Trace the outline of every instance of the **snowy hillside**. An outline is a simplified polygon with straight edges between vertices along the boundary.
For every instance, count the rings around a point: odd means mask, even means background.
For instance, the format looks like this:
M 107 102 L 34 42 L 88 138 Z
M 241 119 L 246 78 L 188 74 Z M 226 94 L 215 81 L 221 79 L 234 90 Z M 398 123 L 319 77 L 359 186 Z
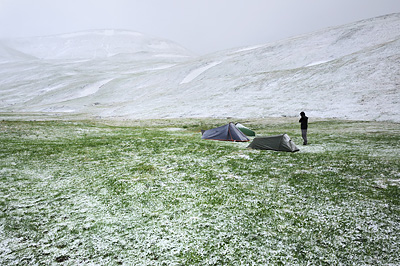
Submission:
M 56 112 L 79 113 L 97 117 L 150 118 L 193 117 L 244 117 L 297 116 L 301 110 L 313 117 L 332 117 L 367 120 L 386 120 L 400 122 L 400 13 L 385 16 L 327 29 L 280 41 L 251 47 L 244 47 L 202 56 L 195 56 L 175 43 L 132 32 L 107 30 L 55 36 L 0 41 L 0 112 Z

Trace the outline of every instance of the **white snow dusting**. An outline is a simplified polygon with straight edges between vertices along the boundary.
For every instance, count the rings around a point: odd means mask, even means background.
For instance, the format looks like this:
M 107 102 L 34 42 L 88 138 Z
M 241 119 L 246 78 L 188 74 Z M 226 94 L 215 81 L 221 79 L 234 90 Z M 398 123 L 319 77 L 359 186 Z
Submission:
M 305 111 L 310 117 L 353 119 L 358 120 L 379 120 L 400 122 L 399 100 L 400 96 L 400 13 L 360 21 L 342 26 L 329 28 L 276 42 L 234 49 L 197 57 L 175 43 L 134 32 L 113 30 L 102 30 L 43 37 L 17 39 L 0 41 L 0 112 L 53 112 L 67 110 L 94 117 L 121 117 L 129 119 L 190 117 L 265 117 L 298 116 L 299 111 Z

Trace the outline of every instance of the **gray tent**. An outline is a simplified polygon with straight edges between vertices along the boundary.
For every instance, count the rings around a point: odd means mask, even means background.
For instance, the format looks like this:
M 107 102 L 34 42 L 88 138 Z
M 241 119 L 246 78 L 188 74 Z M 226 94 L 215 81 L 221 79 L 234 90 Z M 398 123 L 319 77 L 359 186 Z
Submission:
M 245 142 L 249 141 L 245 134 L 240 131 L 233 123 L 230 123 L 223 126 L 207 130 L 203 132 L 202 139 L 209 139 L 213 140 L 230 141 Z
M 268 136 L 258 137 L 254 138 L 252 142 L 247 148 L 266 150 L 282 151 L 295 152 L 300 150 L 297 147 L 291 140 L 287 134 L 280 134 L 282 135 Z

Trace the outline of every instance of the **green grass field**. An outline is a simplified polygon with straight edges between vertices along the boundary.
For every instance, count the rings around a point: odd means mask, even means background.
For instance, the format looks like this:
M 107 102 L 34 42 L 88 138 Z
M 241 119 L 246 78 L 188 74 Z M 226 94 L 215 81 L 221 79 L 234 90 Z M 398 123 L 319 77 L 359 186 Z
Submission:
M 155 120 L 115 122 L 61 121 L 0 121 L 0 265 L 307 265 L 400 265 L 400 125 L 392 123 L 327 120 L 311 121 L 309 127 L 309 145 L 303 147 L 297 118 L 274 119 L 239 121 L 263 136 L 286 132 L 300 148 L 300 152 L 293 153 L 251 150 L 246 148 L 249 143 L 239 143 L 201 140 L 200 129 L 207 129 L 225 124 L 229 120 L 205 119 Z

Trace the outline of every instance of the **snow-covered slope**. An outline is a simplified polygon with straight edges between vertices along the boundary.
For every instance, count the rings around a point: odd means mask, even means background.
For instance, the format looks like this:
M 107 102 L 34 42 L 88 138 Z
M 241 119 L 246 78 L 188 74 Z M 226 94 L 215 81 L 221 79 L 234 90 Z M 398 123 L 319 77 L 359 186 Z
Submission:
M 351 119 L 400 121 L 400 14 L 393 14 L 327 29 L 268 44 L 240 48 L 197 57 L 175 43 L 128 31 L 98 31 L 28 39 L 4 40 L 0 42 L 0 112 L 65 112 L 82 113 L 91 116 L 137 118 L 200 117 L 246 117 L 297 116 L 301 110 L 314 117 L 334 117 Z

